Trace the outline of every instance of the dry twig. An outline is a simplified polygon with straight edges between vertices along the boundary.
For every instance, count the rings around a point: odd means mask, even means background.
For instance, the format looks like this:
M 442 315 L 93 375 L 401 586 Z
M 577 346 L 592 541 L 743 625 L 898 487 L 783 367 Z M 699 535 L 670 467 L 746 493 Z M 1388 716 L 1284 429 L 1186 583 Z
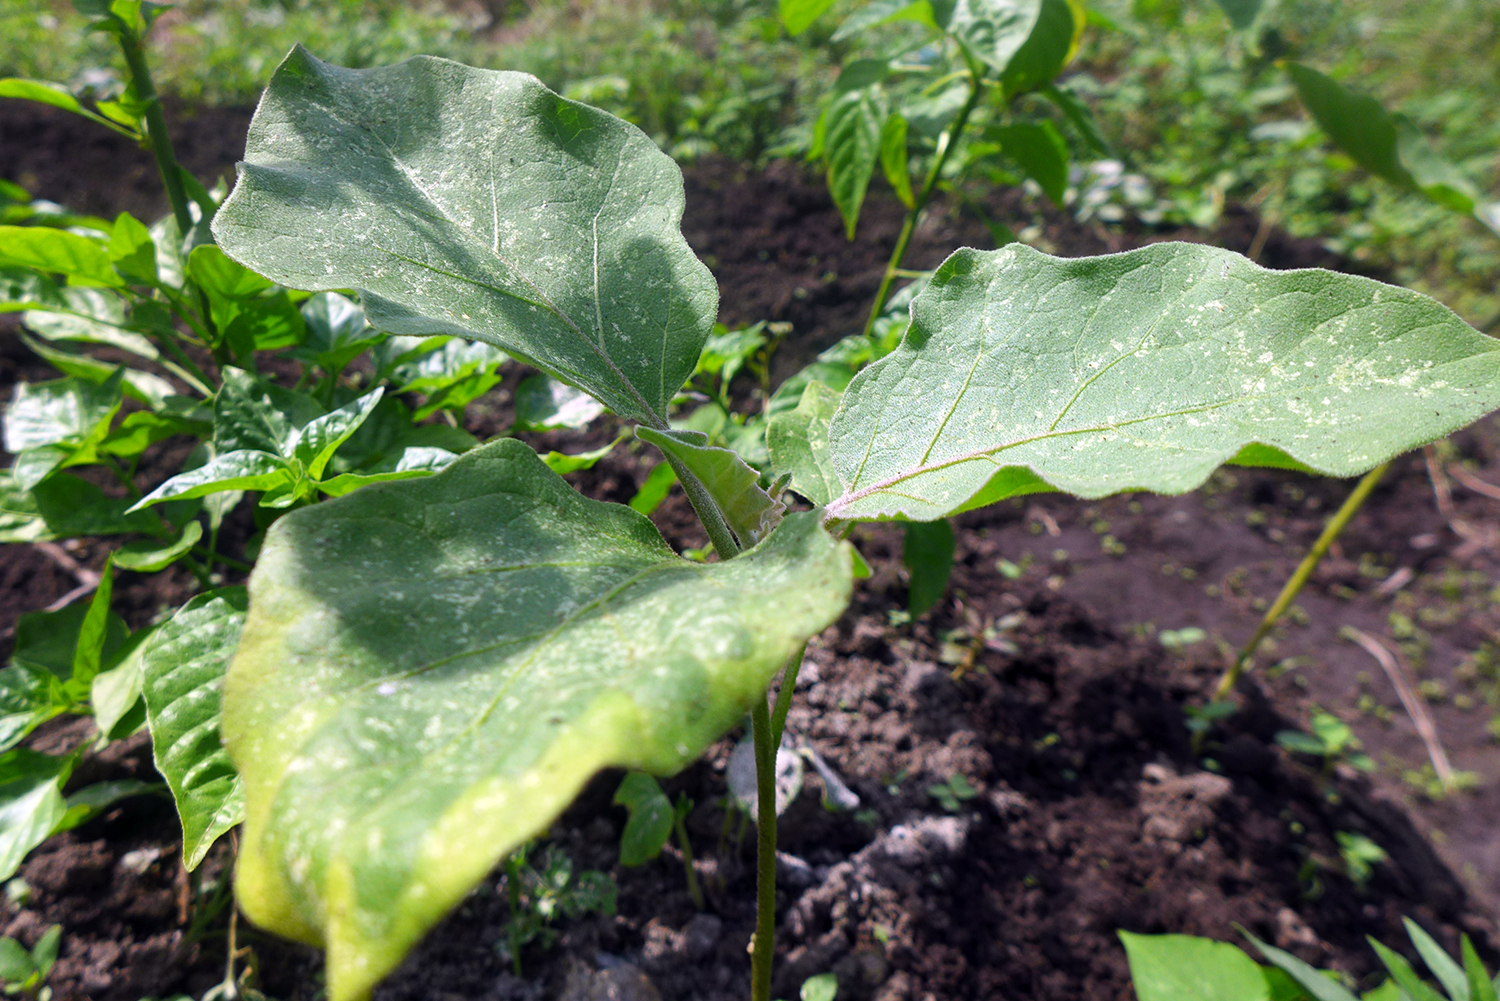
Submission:
M 1412 689 L 1402 665 L 1384 643 L 1367 633 L 1352 626 L 1345 626 L 1341 632 L 1365 649 L 1379 663 L 1395 689 L 1425 746 L 1437 777 L 1446 791 L 1456 788 L 1453 769 L 1439 739 L 1435 725 L 1425 705 Z

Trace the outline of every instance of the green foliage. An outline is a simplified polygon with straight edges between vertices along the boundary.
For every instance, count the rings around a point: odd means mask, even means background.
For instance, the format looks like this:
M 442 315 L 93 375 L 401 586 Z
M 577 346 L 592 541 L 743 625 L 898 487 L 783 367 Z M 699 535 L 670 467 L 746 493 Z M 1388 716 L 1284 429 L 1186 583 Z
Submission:
M 239 902 L 259 924 L 327 945 L 334 995 L 354 998 L 392 967 L 408 947 L 503 855 L 543 828 L 598 768 L 612 763 L 666 774 L 684 765 L 740 717 L 794 648 L 837 616 L 848 593 L 850 560 L 809 515 L 791 515 L 769 539 L 739 559 L 703 566 L 672 555 L 647 520 L 626 507 L 584 500 L 517 441 L 506 439 L 465 456 L 431 479 L 387 486 L 295 512 L 271 527 L 253 583 L 250 616 L 226 686 L 225 740 L 246 786 L 247 820 L 239 864 Z M 412 532 L 414 524 L 441 525 L 441 536 Z M 671 614 L 691 604 L 694 621 Z
M 1361 752 L 1361 743 L 1354 735 L 1352 729 L 1339 718 L 1329 713 L 1315 712 L 1310 723 L 1311 733 L 1296 731 L 1280 731 L 1275 736 L 1276 742 L 1288 751 L 1312 755 L 1323 759 L 1325 769 L 1330 769 L 1340 761 L 1366 772 L 1376 769 L 1373 760 Z
M 1262 968 L 1234 945 L 1186 935 L 1141 935 L 1123 931 L 1117 934 L 1126 948 L 1132 980 L 1139 1001 L 1271 1001 L 1270 988 Z
M 948 813 L 958 813 L 962 808 L 962 804 L 976 797 L 979 792 L 960 774 L 955 773 L 945 782 L 929 786 L 927 791 Z
M 642 772 L 630 772 L 623 779 L 615 794 L 613 803 L 627 807 L 629 817 L 621 836 L 620 861 L 624 866 L 639 866 L 657 857 L 670 838 L 674 827 L 675 813 L 672 805 L 654 777 Z
M 963 250 L 948 259 L 913 303 L 911 328 L 897 351 L 854 378 L 829 426 L 830 457 L 845 490 L 827 506 L 833 519 L 932 519 L 1015 495 L 1056 487 L 1088 498 L 1133 488 L 1172 493 L 1190 490 L 1251 442 L 1268 445 L 1327 475 L 1353 476 L 1420 442 L 1458 428 L 1494 407 L 1500 356 L 1494 345 L 1436 302 L 1368 280 L 1323 272 L 1268 272 L 1225 250 L 1178 244 L 1159 244 L 1120 255 L 1062 261 L 1018 245 L 987 253 Z M 1386 418 L 1377 429 L 1365 419 L 1378 396 Z M 1422 382 L 1410 395 L 1392 396 L 1385 386 Z M 1164 303 L 1160 288 L 1175 290 Z
M 1351 475 L 1500 405 L 1493 347 L 1432 301 L 1385 285 L 1321 272 L 1268 273 L 1227 252 L 1169 244 L 1111 257 L 1061 261 L 1025 247 L 962 252 L 886 304 L 917 214 L 935 191 L 973 179 L 1032 178 L 1055 202 L 1069 202 L 1069 144 L 1103 148 L 1083 103 L 1053 82 L 1079 46 L 1085 11 L 1067 0 L 875 1 L 856 8 L 831 37 L 814 27 L 830 4 L 786 2 L 786 27 L 857 54 L 835 84 L 815 139 L 851 235 L 877 164 L 911 212 L 867 325 L 773 390 L 769 362 L 780 328 L 715 329 L 713 282 L 681 237 L 682 177 L 642 131 L 525 77 L 423 58 L 376 70 L 343 70 L 295 49 L 278 70 L 256 116 L 239 185 L 222 209 L 155 144 L 175 215 L 159 225 L 59 217 L 5 190 L 0 292 L 65 378 L 24 388 L 5 416 L 19 459 L 0 488 L 0 530 L 13 540 L 55 537 L 86 528 L 136 534 L 119 565 L 145 571 L 179 560 L 210 588 L 224 513 L 250 491 L 265 532 L 249 590 L 205 591 L 155 629 L 129 634 L 111 610 L 111 565 L 89 603 L 25 622 L 1 685 L 0 863 L 139 788 L 103 784 L 61 797 L 74 762 L 13 747 L 30 728 L 59 711 L 94 712 L 109 735 L 149 722 L 158 763 L 179 808 L 189 867 L 244 813 L 238 903 L 262 926 L 327 947 L 331 997 L 359 999 L 503 856 L 514 917 L 503 947 L 514 959 L 560 915 L 612 907 L 612 890 L 553 855 L 532 866 L 524 850 L 601 766 L 671 774 L 752 711 L 763 766 L 769 679 L 848 602 L 854 554 L 832 534 L 860 518 L 907 521 L 913 610 L 940 598 L 954 543 L 945 516 L 1026 491 L 1189 490 L 1224 461 Z M 512 438 L 483 445 L 445 423 L 493 385 L 510 356 L 539 368 L 516 392 L 516 429 L 583 428 L 609 407 L 666 456 L 629 507 L 585 500 L 559 477 L 609 451 L 539 456 Z M 650 857 L 676 825 L 693 885 L 682 816 L 647 774 L 622 786 L 630 859 Z M 679 480 L 717 550 L 674 555 L 645 518 Z M 178 474 L 141 497 L 133 467 L 149 446 L 177 434 L 200 443 Z M 135 60 L 130 93 L 96 112 L 127 129 L 160 110 Z M 118 0 L 106 26 L 136 56 L 151 10 Z M 256 368 L 268 350 L 301 364 L 295 389 Z M 957 775 L 928 792 L 955 813 L 977 792 Z M 98 465 L 131 496 L 113 499 L 68 468 Z M 732 382 L 751 375 L 760 413 L 735 414 Z M 782 516 L 786 482 L 819 508 Z M 1441 174 L 1415 152 L 1400 164 L 1413 179 Z M 1373 862 L 1368 846 L 1349 840 L 1345 864 Z M 128 362 L 109 366 L 89 355 L 102 344 Z M 55 106 L 68 95 L 19 88 Z M 573 94 L 618 91 L 604 78 Z M 674 421 L 672 406 L 707 401 Z
M 38 1001 L 49 1001 L 52 990 L 44 985 L 56 961 L 61 939 L 62 925 L 52 925 L 39 937 L 35 946 L 28 951 L 21 943 L 8 937 L 0 938 L 0 981 L 7 995 L 18 995 Z
M 945 592 L 952 569 L 956 540 L 952 527 L 946 519 L 939 519 L 929 522 L 906 522 L 902 555 L 902 561 L 909 571 L 908 610 L 913 618 L 918 617 L 938 604 Z
M 176 802 L 183 829 L 183 862 L 189 870 L 196 868 L 217 838 L 244 819 L 243 787 L 220 742 L 221 686 L 231 655 L 237 647 L 247 604 L 244 588 L 226 588 L 197 595 L 159 627 L 141 654 L 141 688 L 145 699 L 155 761 Z
M 370 322 L 394 334 L 451 334 L 489 342 L 586 391 L 617 413 L 663 428 L 667 404 L 691 374 L 710 327 L 716 301 L 714 283 L 678 231 L 683 202 L 679 171 L 641 132 L 586 105 L 561 99 L 522 74 L 483 71 L 428 58 L 356 73 L 321 63 L 298 47 L 274 75 L 250 134 L 239 184 L 214 221 L 215 238 L 236 259 L 286 284 L 317 289 L 358 288 Z M 306 225 L 315 212 L 329 226 L 318 243 L 288 246 L 279 234 Z M 508 111 L 509 117 L 473 115 L 476 100 Z M 463 153 L 470 144 L 492 150 L 484 159 Z M 568 191 L 566 203 L 553 201 L 553 189 Z
M 1467 935 L 1460 936 L 1462 963 L 1455 961 L 1416 923 L 1406 917 L 1404 924 L 1415 949 L 1443 989 L 1441 993 L 1423 980 L 1406 958 L 1371 937 L 1367 939 L 1392 978 L 1378 988 L 1363 995 L 1364 1001 L 1401 996 L 1416 1001 L 1492 1001 L 1500 987 L 1500 974 L 1492 978 L 1479 959 Z M 1355 995 L 1341 985 L 1292 955 L 1265 943 L 1241 929 L 1246 938 L 1276 967 L 1283 971 L 1315 1001 L 1358 1001 Z
M 497 951 L 519 971 L 521 949 L 533 943 L 549 949 L 555 939 L 554 922 L 561 918 L 576 918 L 589 913 L 614 914 L 616 905 L 616 889 L 608 874 L 593 869 L 575 873 L 573 860 L 552 845 L 542 850 L 540 864 L 533 861 L 534 853 L 525 845 L 505 862 L 505 888 L 512 911 L 505 927 L 505 938 L 497 944 Z

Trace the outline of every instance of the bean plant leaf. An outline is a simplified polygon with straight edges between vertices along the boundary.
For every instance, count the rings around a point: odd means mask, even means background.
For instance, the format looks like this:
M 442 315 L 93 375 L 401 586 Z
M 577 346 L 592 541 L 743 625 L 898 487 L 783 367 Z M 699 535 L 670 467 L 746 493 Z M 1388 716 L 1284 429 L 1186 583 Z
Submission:
M 659 432 L 649 428 L 637 427 L 637 436 L 653 444 L 693 472 L 713 497 L 742 546 L 748 547 L 764 538 L 780 521 L 785 506 L 769 496 L 758 484 L 759 474 L 734 451 L 709 445 L 707 435 L 691 430 Z
M 1188 935 L 1140 935 L 1122 931 L 1118 934 L 1126 949 L 1134 988 L 1140 1001 L 1271 1001 L 1268 983 L 1258 964 L 1234 945 Z
M 1325 475 L 1348 477 L 1467 424 L 1500 405 L 1500 344 L 1478 333 L 1443 306 L 1416 292 L 1322 270 L 1270 272 L 1231 252 L 1198 245 L 1163 243 L 1122 254 L 1065 260 L 1016 244 L 991 252 L 959 250 L 942 265 L 912 304 L 912 323 L 899 349 L 854 377 L 828 430 L 832 460 L 845 489 L 826 509 L 834 519 L 929 519 L 1047 487 L 1092 498 L 1130 489 L 1177 494 L 1195 488 L 1218 466 L 1257 442 Z
M 853 240 L 861 207 L 882 148 L 882 131 L 887 113 L 887 103 L 879 85 L 843 94 L 828 108 L 824 150 L 829 191 L 844 220 L 848 239 Z
M 245 782 L 247 818 L 237 872 L 237 900 L 251 918 L 270 930 L 326 947 L 332 1001 L 360 999 L 498 860 L 547 826 L 596 770 L 611 764 L 665 775 L 679 770 L 740 719 L 793 650 L 839 615 L 850 592 L 850 556 L 807 514 L 790 516 L 767 540 L 730 562 L 703 564 L 676 557 L 647 519 L 625 507 L 584 499 L 514 438 L 469 452 L 433 478 L 377 486 L 287 515 L 269 529 L 250 586 L 250 613 L 225 688 L 224 730 L 227 746 Z
M 220 723 L 223 677 L 238 643 L 245 616 L 248 595 L 243 587 L 230 587 L 197 595 L 161 625 L 142 652 L 142 681 L 156 766 L 167 782 L 178 808 L 184 834 L 184 863 L 190 871 L 200 863 L 215 840 L 244 819 L 244 800 L 241 782 L 220 740 Z
M 796 409 L 773 414 L 767 424 L 767 443 L 774 469 L 779 473 L 791 473 L 790 488 L 817 506 L 824 506 L 842 494 L 842 484 L 831 463 L 828 440 L 828 426 L 838 406 L 841 394 L 820 382 L 807 383 Z
M 320 62 L 298 46 L 279 67 L 256 112 L 236 188 L 214 219 L 213 232 L 228 255 L 285 286 L 315 290 L 356 287 L 372 324 L 398 335 L 451 334 L 494 344 L 592 395 L 618 413 L 662 428 L 668 402 L 691 373 L 716 311 L 717 292 L 711 276 L 680 234 L 683 191 L 680 169 L 639 129 L 603 112 L 560 97 L 526 74 L 481 70 L 426 56 L 375 69 L 348 70 Z
M 613 798 L 614 803 L 628 809 L 628 819 L 621 836 L 620 849 L 620 863 L 628 867 L 642 865 L 658 857 L 671 835 L 675 818 L 673 806 L 654 777 L 642 772 L 634 771 L 628 773 L 621 782 Z

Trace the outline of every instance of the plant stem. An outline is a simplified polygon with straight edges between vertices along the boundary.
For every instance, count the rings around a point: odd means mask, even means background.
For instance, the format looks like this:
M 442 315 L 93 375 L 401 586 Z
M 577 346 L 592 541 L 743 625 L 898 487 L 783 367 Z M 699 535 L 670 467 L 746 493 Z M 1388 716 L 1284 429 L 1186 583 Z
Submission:
M 783 671 L 782 679 L 771 715 L 772 735 L 773 744 L 779 748 L 801 664 L 807 647 L 805 641 L 788 661 Z
M 869 337 L 876 321 L 880 316 L 911 240 L 916 223 L 939 182 L 943 168 L 954 149 L 984 89 L 982 75 L 971 65 L 969 74 L 971 83 L 969 96 L 956 118 L 939 139 L 935 156 L 913 206 L 908 212 L 874 300 L 862 335 Z
M 1264 638 L 1295 599 L 1331 545 L 1358 511 L 1390 466 L 1389 461 L 1373 469 L 1362 478 L 1327 524 L 1312 547 L 1283 587 L 1276 601 L 1266 613 L 1253 637 L 1241 650 L 1232 665 L 1221 678 L 1214 692 L 1213 701 L 1221 701 L 1227 698 L 1237 684 L 1246 664 Z M 1195 736 L 1195 744 L 1201 741 L 1202 733 Z
M 740 553 L 740 547 L 717 504 L 704 486 L 689 469 L 671 454 L 664 452 L 700 521 L 703 525 L 721 560 L 731 559 Z
M 214 563 L 219 563 L 230 569 L 246 573 L 252 572 L 253 568 L 250 564 L 219 553 L 213 547 L 194 546 L 190 552 L 203 558 L 211 569 Z M 216 541 L 217 529 L 212 540 Z
M 132 84 L 145 109 L 147 132 L 176 222 L 183 237 L 187 237 L 193 225 L 179 164 L 175 156 L 161 106 L 141 44 L 141 40 L 121 18 L 114 17 L 119 29 L 116 34 L 130 74 Z
M 752 945 L 752 1001 L 770 1001 L 772 966 L 774 954 L 776 878 L 776 828 L 777 824 L 775 782 L 777 743 L 773 741 L 770 712 L 766 700 L 759 697 L 751 711 L 757 785 L 757 883 L 756 928 Z
M 706 902 L 694 868 L 693 855 L 689 838 L 685 826 L 685 812 L 674 810 L 674 827 L 682 854 L 688 892 L 696 909 L 701 912 L 705 910 Z

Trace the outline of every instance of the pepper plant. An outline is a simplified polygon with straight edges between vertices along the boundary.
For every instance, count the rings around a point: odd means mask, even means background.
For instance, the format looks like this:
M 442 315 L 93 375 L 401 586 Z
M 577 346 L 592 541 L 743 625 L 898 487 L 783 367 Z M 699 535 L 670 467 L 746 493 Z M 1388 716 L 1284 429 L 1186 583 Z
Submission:
M 400 336 L 449 335 L 490 344 L 601 401 L 665 456 L 712 540 L 717 562 L 682 559 L 636 510 L 583 498 L 524 444 L 508 438 L 469 451 L 429 478 L 380 483 L 286 514 L 267 530 L 224 691 L 223 730 L 247 809 L 236 883 L 239 905 L 261 926 L 327 948 L 330 997 L 364 998 L 416 941 L 504 856 L 545 828 L 595 772 L 611 765 L 670 775 L 750 713 L 758 768 L 759 911 L 752 964 L 752 997 L 768 999 L 774 934 L 774 758 L 804 644 L 840 615 L 853 589 L 854 555 L 842 536 L 857 521 L 929 521 L 1026 493 L 1061 489 L 1091 499 L 1123 491 L 1187 492 L 1225 462 L 1353 476 L 1500 407 L 1500 348 L 1436 302 L 1413 292 L 1326 271 L 1269 272 L 1226 250 L 1169 242 L 1118 255 L 1064 261 L 1020 245 L 954 252 L 913 299 L 901 343 L 838 390 L 812 380 L 766 429 L 771 471 L 812 508 L 773 493 L 735 452 L 671 424 L 670 403 L 697 366 L 717 311 L 714 282 L 681 237 L 682 183 L 678 168 L 632 125 L 550 92 L 532 77 L 423 58 L 369 71 L 336 68 L 295 49 L 278 69 L 253 120 L 238 183 L 212 224 L 226 258 L 290 289 L 355 289 L 373 326 Z M 973 1 L 965 7 L 999 24 L 1009 7 Z M 766 687 L 784 669 L 774 709 Z

